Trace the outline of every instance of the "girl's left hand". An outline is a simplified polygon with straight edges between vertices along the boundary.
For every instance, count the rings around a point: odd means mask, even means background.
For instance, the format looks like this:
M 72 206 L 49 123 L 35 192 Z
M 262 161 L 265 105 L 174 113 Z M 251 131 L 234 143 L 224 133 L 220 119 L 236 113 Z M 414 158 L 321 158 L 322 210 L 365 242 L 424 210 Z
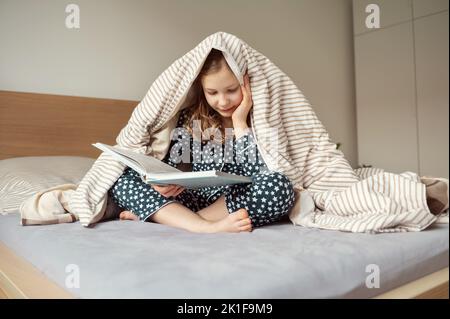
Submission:
M 173 184 L 167 185 L 162 185 L 150 184 L 153 188 L 154 189 L 163 196 L 166 197 L 175 197 L 179 195 L 180 193 L 184 191 L 184 188 L 178 185 Z
M 253 105 L 252 96 L 249 77 L 247 72 L 244 76 L 244 82 L 241 86 L 241 90 L 242 92 L 243 98 L 240 104 L 232 114 L 232 118 L 233 124 L 237 124 L 235 126 L 243 125 L 244 124 L 246 125 L 249 112 Z

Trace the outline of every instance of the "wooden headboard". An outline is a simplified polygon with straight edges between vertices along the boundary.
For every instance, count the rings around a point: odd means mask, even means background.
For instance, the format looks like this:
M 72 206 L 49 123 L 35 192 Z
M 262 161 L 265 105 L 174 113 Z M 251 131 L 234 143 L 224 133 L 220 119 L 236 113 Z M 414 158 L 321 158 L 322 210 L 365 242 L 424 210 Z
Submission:
M 85 156 L 95 158 L 102 153 L 90 144 L 97 142 L 101 142 L 113 145 L 116 144 L 115 140 L 120 131 L 127 123 L 138 101 L 121 100 L 29 93 L 6 91 L 0 91 L 0 159 L 25 156 L 45 156 L 58 155 Z

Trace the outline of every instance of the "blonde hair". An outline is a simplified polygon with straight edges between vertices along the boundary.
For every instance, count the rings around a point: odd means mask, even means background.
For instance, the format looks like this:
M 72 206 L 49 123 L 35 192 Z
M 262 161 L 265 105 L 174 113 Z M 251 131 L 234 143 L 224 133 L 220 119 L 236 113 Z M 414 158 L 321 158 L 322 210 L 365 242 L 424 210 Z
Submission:
M 214 134 L 214 140 L 220 143 L 224 144 L 225 140 L 225 130 L 222 124 L 221 115 L 210 106 L 207 101 L 202 86 L 201 81 L 204 76 L 214 73 L 219 72 L 223 67 L 227 67 L 231 71 L 221 51 L 213 48 L 205 61 L 199 74 L 193 84 L 194 96 L 192 104 L 188 106 L 187 115 L 188 122 L 184 124 L 189 133 L 193 136 L 193 121 L 200 121 L 200 125 L 199 129 L 202 134 L 207 129 L 211 129 L 214 133 L 218 129 L 221 133 L 221 142 Z

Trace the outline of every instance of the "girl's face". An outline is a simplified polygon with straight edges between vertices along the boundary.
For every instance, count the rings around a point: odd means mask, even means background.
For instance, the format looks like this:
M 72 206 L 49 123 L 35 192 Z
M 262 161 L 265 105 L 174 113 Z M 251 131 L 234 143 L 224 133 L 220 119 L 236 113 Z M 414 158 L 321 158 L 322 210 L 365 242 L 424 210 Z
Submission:
M 219 71 L 208 75 L 203 76 L 201 81 L 203 90 L 208 104 L 223 117 L 231 117 L 232 114 L 242 101 L 243 97 L 240 84 L 235 75 L 231 72 L 227 66 L 223 65 Z

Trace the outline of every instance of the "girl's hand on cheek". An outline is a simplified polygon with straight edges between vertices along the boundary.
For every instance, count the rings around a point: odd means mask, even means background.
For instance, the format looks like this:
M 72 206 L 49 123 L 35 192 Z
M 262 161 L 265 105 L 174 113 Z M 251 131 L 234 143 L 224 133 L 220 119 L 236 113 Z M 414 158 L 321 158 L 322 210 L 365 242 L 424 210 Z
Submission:
M 234 126 L 241 126 L 247 123 L 247 119 L 249 112 L 253 105 L 252 97 L 249 78 L 248 73 L 244 74 L 244 83 L 241 87 L 243 98 L 239 106 L 235 110 L 232 114 L 232 119 Z

